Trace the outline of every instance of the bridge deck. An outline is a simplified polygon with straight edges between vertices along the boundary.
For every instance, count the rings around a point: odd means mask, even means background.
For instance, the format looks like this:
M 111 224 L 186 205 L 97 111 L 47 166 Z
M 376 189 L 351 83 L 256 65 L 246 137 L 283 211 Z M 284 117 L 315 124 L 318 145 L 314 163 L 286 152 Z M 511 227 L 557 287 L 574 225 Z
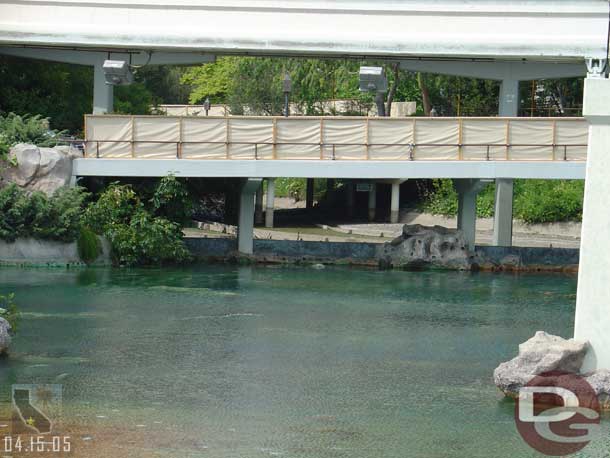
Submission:
M 471 178 L 584 178 L 588 130 L 586 121 L 581 118 L 417 118 L 311 117 L 191 117 L 92 115 L 86 117 L 86 135 L 85 158 L 78 161 L 77 170 L 79 175 L 128 176 L 158 176 L 172 173 L 185 176 L 252 177 L 285 176 L 300 177 L 363 178 L 432 178 L 436 177 Z

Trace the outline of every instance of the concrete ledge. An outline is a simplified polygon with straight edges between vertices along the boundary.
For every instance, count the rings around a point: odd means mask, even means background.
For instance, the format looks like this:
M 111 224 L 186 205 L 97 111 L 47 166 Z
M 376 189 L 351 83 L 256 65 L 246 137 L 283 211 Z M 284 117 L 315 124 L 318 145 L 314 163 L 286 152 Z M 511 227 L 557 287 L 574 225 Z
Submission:
M 384 244 L 349 242 L 330 242 L 271 240 L 254 240 L 254 254 L 252 258 L 254 262 L 269 262 L 288 263 L 303 262 L 308 263 L 347 264 L 369 266 L 377 266 Z M 579 256 L 579 249 L 553 248 L 505 247 L 476 246 L 476 256 L 479 267 L 484 270 L 572 272 L 578 268 Z M 236 256 L 237 243 L 235 239 L 219 238 L 185 238 L 185 242 L 190 251 L 197 259 L 212 261 L 226 261 Z
M 0 265 L 56 266 L 83 266 L 87 265 L 79 258 L 77 243 L 73 242 L 68 243 L 50 240 L 41 240 L 30 238 L 23 238 L 11 243 L 0 240 Z M 110 247 L 108 243 L 105 239 L 101 238 L 102 253 L 92 265 L 110 265 Z
M 178 159 L 113 159 L 79 158 L 73 162 L 73 175 L 79 176 L 146 177 L 161 177 L 171 174 L 184 177 L 264 178 L 269 177 L 320 178 L 388 179 L 437 178 L 485 178 L 489 179 L 504 178 L 545 179 L 585 179 L 585 161 L 440 161 L 402 161 L 298 160 L 200 160 Z

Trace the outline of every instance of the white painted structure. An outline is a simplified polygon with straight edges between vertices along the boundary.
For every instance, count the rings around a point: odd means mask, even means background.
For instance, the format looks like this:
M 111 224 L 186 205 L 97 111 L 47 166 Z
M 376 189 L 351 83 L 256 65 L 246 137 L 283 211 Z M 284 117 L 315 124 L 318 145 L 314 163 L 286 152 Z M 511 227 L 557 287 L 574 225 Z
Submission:
M 575 338 L 590 341 L 592 348 L 587 355 L 584 370 L 592 370 L 599 368 L 610 369 L 610 206 L 609 202 L 610 190 L 610 80 L 606 78 L 587 78 L 585 85 L 584 113 L 590 123 L 590 132 L 583 218 L 575 329 Z
M 581 62 L 584 57 L 605 58 L 608 7 L 605 0 L 401 0 L 337 0 L 332 2 L 321 0 L 7 0 L 0 3 L 0 43 L 39 46 L 168 51 L 193 51 L 219 53 L 233 53 L 361 56 L 408 57 L 452 57 L 504 59 L 522 59 Z

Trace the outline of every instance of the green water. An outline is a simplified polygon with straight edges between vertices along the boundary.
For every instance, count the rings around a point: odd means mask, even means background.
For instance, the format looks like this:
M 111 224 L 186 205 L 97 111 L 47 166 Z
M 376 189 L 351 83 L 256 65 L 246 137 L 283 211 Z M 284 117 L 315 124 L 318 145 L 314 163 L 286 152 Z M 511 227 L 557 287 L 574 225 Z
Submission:
M 166 456 L 259 457 L 529 457 L 538 456 L 522 442 L 514 426 L 512 404 L 501 399 L 490 378 L 499 363 L 513 357 L 519 344 L 541 329 L 567 337 L 572 334 L 576 281 L 572 276 L 383 272 L 370 270 L 209 266 L 185 269 L 119 270 L 0 269 L 0 293 L 14 291 L 25 316 L 10 359 L 0 362 L 1 397 L 8 400 L 11 383 L 52 383 L 58 380 L 63 384 L 64 413 L 127 427 L 156 427 L 177 439 Z M 609 456 L 609 442 L 602 440 L 590 446 L 582 456 Z M 183 433 L 200 440 L 180 443 Z

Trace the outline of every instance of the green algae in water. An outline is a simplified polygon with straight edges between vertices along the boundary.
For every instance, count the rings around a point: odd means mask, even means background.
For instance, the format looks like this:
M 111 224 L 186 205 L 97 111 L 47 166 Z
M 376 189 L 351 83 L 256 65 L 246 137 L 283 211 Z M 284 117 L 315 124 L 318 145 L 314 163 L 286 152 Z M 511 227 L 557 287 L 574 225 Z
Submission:
M 0 362 L 0 400 L 6 400 L 12 383 L 51 383 L 64 373 L 64 415 L 93 424 L 129 429 L 152 428 L 164 438 L 175 438 L 178 443 L 144 450 L 152 456 L 266 457 L 274 456 L 318 458 L 345 457 L 485 457 L 506 458 L 538 456 L 518 437 L 513 420 L 513 404 L 502 399 L 492 382 L 493 368 L 515 355 L 518 345 L 540 329 L 567 337 L 572 335 L 576 278 L 568 276 L 479 274 L 442 272 L 381 272 L 370 270 L 214 266 L 183 269 L 96 269 L 87 271 L 1 269 L 0 293 L 15 291 L 24 314 L 21 331 L 14 342 L 15 357 Z M 605 438 L 578 455 L 589 458 L 605 456 L 609 443 Z

